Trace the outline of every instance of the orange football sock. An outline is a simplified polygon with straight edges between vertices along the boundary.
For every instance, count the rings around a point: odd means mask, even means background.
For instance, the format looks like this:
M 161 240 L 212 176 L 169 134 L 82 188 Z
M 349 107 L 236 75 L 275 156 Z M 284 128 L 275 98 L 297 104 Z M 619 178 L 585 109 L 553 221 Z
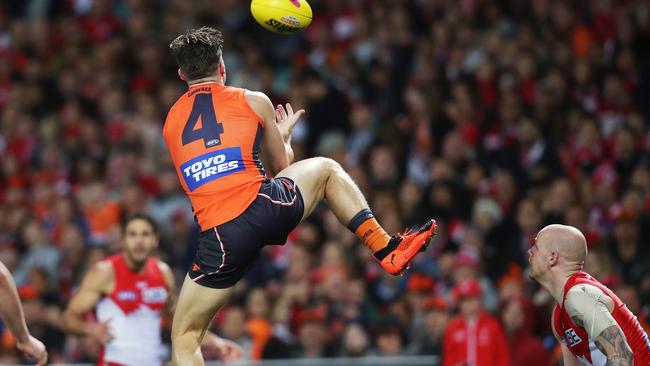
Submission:
M 384 248 L 388 244 L 391 239 L 390 235 L 388 235 L 374 217 L 369 209 L 364 209 L 355 215 L 348 225 L 347 227 L 374 253 Z

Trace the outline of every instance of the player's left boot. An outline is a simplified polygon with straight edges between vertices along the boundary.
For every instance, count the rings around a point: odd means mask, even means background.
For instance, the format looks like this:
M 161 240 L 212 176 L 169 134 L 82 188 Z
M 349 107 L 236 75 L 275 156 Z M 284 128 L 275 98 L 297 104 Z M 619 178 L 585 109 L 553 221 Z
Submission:
M 379 261 L 383 268 L 392 275 L 400 275 L 406 270 L 416 255 L 425 250 L 436 230 L 436 221 L 431 219 L 426 223 L 416 232 L 411 232 L 407 229 L 403 234 L 397 234 L 393 236 L 386 247 L 374 253 L 375 259 Z

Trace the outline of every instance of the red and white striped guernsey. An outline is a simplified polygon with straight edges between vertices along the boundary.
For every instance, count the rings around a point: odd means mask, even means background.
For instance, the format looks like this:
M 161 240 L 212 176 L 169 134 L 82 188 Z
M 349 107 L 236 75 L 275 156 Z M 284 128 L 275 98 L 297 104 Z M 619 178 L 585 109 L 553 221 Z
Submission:
M 573 286 L 580 284 L 587 284 L 598 288 L 611 298 L 614 303 L 614 308 L 611 314 L 622 330 L 634 355 L 634 365 L 650 365 L 650 343 L 646 334 L 639 323 L 636 317 L 612 291 L 588 274 L 584 272 L 577 272 L 569 277 L 565 285 L 562 303 L 555 306 L 553 321 L 554 329 L 560 337 L 564 337 L 568 349 L 586 366 L 604 366 L 607 360 L 605 355 L 596 346 L 593 339 L 589 339 L 587 331 L 573 322 L 564 307 L 566 295 Z
M 129 269 L 125 260 L 123 254 L 116 254 L 106 259 L 113 267 L 115 279 L 113 291 L 98 302 L 96 309 L 97 320 L 101 322 L 107 321 L 113 339 L 104 345 L 98 364 L 102 366 L 116 365 L 133 366 L 161 366 L 166 355 L 161 338 L 161 316 L 169 296 L 163 275 L 159 268 L 158 259 L 152 257 L 147 259 L 143 273 L 135 273 Z

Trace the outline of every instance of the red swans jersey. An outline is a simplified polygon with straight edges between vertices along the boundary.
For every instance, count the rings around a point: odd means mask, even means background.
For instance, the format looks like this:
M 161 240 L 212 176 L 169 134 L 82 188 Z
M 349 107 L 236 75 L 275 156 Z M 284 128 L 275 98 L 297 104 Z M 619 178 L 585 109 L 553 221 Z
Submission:
M 123 254 L 116 254 L 106 259 L 112 265 L 114 273 L 114 288 L 112 292 L 99 301 L 96 307 L 96 317 L 99 322 L 108 322 L 113 339 L 104 345 L 98 365 L 153 366 L 161 366 L 166 355 L 161 339 L 161 316 L 169 296 L 164 278 L 159 268 L 158 259 L 152 257 L 147 259 L 143 273 L 135 273 L 129 269 L 124 258 Z
M 647 335 L 638 322 L 636 317 L 612 291 L 588 274 L 584 272 L 578 272 L 569 277 L 565 285 L 562 303 L 555 306 L 553 317 L 553 326 L 559 337 L 564 339 L 569 350 L 586 366 L 605 366 L 607 361 L 606 355 L 599 350 L 595 344 L 593 339 L 589 339 L 587 331 L 573 322 L 564 307 L 566 295 L 573 286 L 580 284 L 587 284 L 598 288 L 614 301 L 614 310 L 610 313 L 625 335 L 628 344 L 634 355 L 634 365 L 650 365 L 650 343 Z

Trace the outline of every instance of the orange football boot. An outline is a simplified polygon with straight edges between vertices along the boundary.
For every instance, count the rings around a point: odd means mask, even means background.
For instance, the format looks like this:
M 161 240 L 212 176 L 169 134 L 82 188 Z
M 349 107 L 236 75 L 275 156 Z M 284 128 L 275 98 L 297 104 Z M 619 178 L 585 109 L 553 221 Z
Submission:
M 419 252 L 423 252 L 426 248 L 435 232 L 436 228 L 436 221 L 432 219 L 426 223 L 416 232 L 412 232 L 408 229 L 402 234 L 397 234 L 393 236 L 386 247 L 374 253 L 375 258 L 387 272 L 395 276 L 400 275 L 407 269 L 414 258 Z

